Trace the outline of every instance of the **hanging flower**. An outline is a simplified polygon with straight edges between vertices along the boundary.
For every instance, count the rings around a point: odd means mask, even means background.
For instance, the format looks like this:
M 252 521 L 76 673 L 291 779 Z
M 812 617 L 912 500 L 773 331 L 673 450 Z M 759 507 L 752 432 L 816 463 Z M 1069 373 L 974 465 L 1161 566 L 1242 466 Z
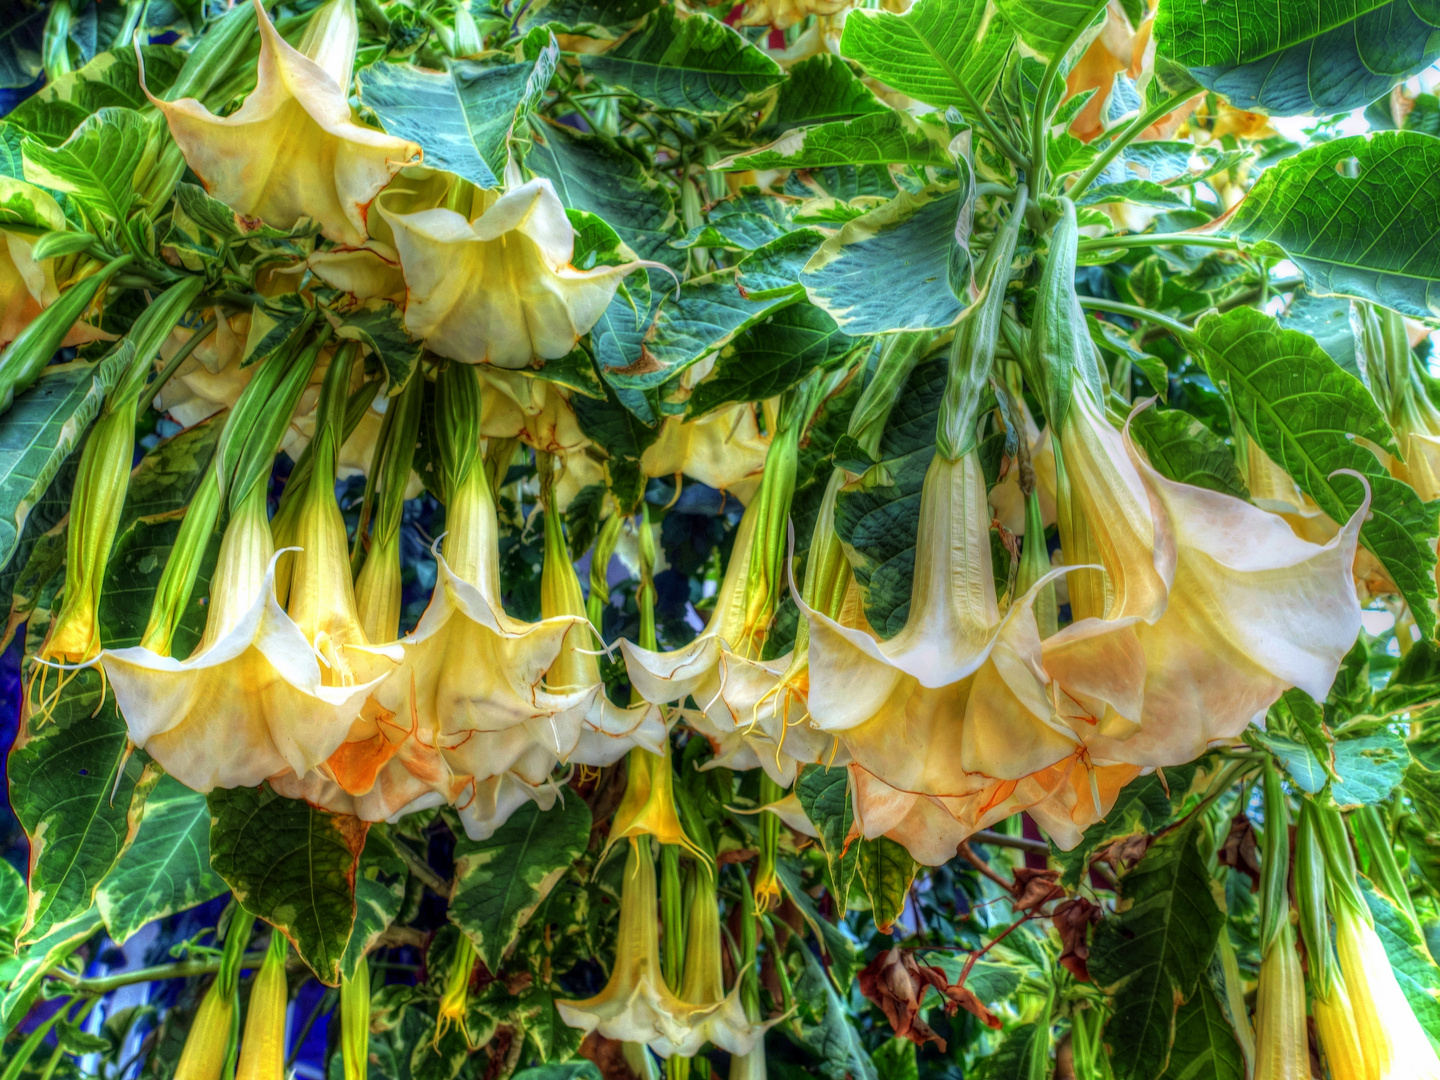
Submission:
M 1276 935 L 1261 960 L 1255 1013 L 1256 1039 L 1255 1080 L 1290 1080 L 1311 1075 L 1306 1027 L 1304 982 L 1287 905 L 1287 910 Z
M 778 30 L 784 30 L 812 15 L 831 16 L 841 13 L 854 4 L 854 0 L 749 0 L 739 21 L 740 26 L 771 26 Z
M 212 583 L 206 630 L 192 657 L 185 660 L 159 655 L 144 647 L 104 650 L 101 660 L 133 742 L 143 748 L 173 776 L 196 791 L 258 785 L 267 778 L 290 769 L 300 775 L 322 764 L 344 741 L 370 690 L 370 685 L 332 685 L 323 676 L 318 658 L 304 632 L 277 604 L 274 592 L 274 555 L 262 486 L 256 485 L 257 494 L 245 500 L 226 529 Z
M 286 1047 L 285 1035 L 288 989 L 285 967 L 289 947 L 285 937 L 277 930 L 272 933 L 271 943 L 250 992 L 245 1023 L 235 1075 L 237 1080 L 283 1080 L 285 1075 Z
M 759 485 L 770 440 L 760 433 L 754 406 L 749 403 L 738 403 L 690 420 L 679 417 L 666 417 L 654 442 L 642 454 L 641 468 L 646 476 L 666 478 L 681 474 L 715 489 L 731 493 L 743 503 L 748 503 Z
M 353 122 L 348 96 L 359 33 L 352 0 L 332 0 L 315 14 L 300 51 L 287 44 L 273 26 L 260 0 L 254 0 L 261 43 L 256 87 L 236 113 L 218 118 L 192 97 L 168 103 L 146 92 L 151 103 L 164 115 L 186 161 L 212 195 L 244 217 L 288 230 L 304 219 L 316 220 L 327 239 L 356 248 L 366 241 L 366 208 L 400 168 L 418 157 L 419 146 Z
M 1078 570 L 1068 577 L 1074 623 L 1045 641 L 1043 663 L 1057 707 L 1097 760 L 1164 766 L 1191 761 L 1216 741 L 1236 737 L 1291 685 L 1322 701 L 1359 628 L 1359 607 L 1349 573 L 1369 499 L 1331 541 L 1321 546 L 1299 538 L 1281 517 L 1232 497 L 1167 479 L 1147 464 L 1126 432 L 1116 432 L 1078 382 L 1060 441 L 1063 459 L 1060 522 L 1066 561 L 1101 563 L 1105 571 Z
M 666 985 L 659 962 L 659 927 L 656 909 L 656 881 L 647 838 L 631 839 L 625 870 L 615 957 L 609 980 L 601 993 L 583 1001 L 555 1001 L 555 1007 L 564 1022 L 587 1033 L 597 1031 L 604 1037 L 627 1042 L 648 1044 L 663 1054 L 675 1047 L 688 1046 L 694 1024 L 718 1009 L 719 1005 L 692 1006 L 681 1000 Z
M 407 288 L 405 328 L 439 355 L 471 364 L 487 363 L 502 368 L 518 368 L 566 356 L 605 311 L 622 280 L 638 263 L 579 270 L 572 266 L 575 232 L 549 180 L 539 177 L 502 194 L 474 189 L 468 215 L 445 207 L 407 213 L 392 209 L 387 198 L 378 201 L 380 215 L 392 230 Z
M 60 290 L 56 277 L 57 258 L 35 260 L 36 229 L 63 230 L 67 228 L 63 212 L 53 197 L 43 189 L 10 176 L 0 176 L 0 349 L 7 345 L 46 307 L 59 298 Z M 74 346 L 111 336 L 81 321 L 73 326 L 61 343 L 65 346 Z M 5 228 L 11 221 L 27 227 L 24 231 Z

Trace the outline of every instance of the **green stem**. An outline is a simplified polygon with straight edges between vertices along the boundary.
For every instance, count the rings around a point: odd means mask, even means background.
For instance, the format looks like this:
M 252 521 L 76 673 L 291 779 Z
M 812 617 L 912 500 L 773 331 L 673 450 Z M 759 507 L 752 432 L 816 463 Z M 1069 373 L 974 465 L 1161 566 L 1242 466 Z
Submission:
M 1114 158 L 1131 142 L 1156 121 L 1184 103 L 1201 91 L 1195 89 L 1175 94 L 1153 106 L 1136 117 L 1118 133 L 1084 172 L 1079 177 L 1066 194 L 1077 201 L 1102 173 Z
M 204 339 L 213 333 L 218 323 L 217 319 L 212 317 L 204 323 L 181 347 L 152 383 L 144 389 L 146 393 L 157 397 L 184 360 L 188 358 Z
M 1082 307 L 1122 315 L 1154 324 L 1170 331 L 1188 345 L 1197 340 L 1194 330 L 1177 320 L 1145 308 L 1120 302 L 1085 296 L 1079 298 Z
M 219 972 L 224 958 L 216 956 L 203 959 L 180 961 L 107 976 L 83 978 L 72 975 L 62 969 L 51 970 L 50 976 L 64 983 L 77 993 L 92 994 L 104 994 L 122 987 L 161 979 L 186 978 Z M 240 964 L 241 968 L 257 968 L 266 956 L 265 951 L 244 954 Z
M 1082 19 L 1078 20 L 1075 26 L 1047 65 L 1036 95 L 1032 120 L 1031 173 L 1030 178 L 1032 186 L 1037 193 L 1044 190 L 1046 159 L 1047 127 L 1050 117 L 1047 106 L 1050 91 L 1067 55 L 1084 34 L 1096 17 L 1102 13 L 1108 5 L 1108 0 L 1096 0 Z
M 1183 233 L 1145 233 L 1080 239 L 1077 246 L 1079 251 L 1141 248 L 1173 245 L 1222 249 L 1241 250 L 1237 238 L 1211 234 Z

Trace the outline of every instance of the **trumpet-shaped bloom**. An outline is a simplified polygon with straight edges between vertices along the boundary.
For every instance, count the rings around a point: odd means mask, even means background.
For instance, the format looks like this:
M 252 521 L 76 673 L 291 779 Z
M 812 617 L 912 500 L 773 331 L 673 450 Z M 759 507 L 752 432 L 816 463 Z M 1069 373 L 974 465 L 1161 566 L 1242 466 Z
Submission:
M 7 230 L 0 223 L 0 348 L 6 346 L 45 308 L 58 298 L 60 291 L 56 280 L 55 259 L 35 260 L 33 252 L 38 236 L 31 233 Z M 49 192 L 20 180 L 0 175 L 0 207 L 12 208 L 32 226 L 60 230 L 67 228 L 63 212 Z M 81 321 L 75 324 L 62 342 L 67 347 L 110 336 Z
M 632 839 L 625 869 L 614 964 L 606 987 L 592 998 L 580 1001 L 555 1001 L 555 1007 L 566 1024 L 587 1032 L 598 1031 L 603 1037 L 650 1045 L 662 1054 L 689 1044 L 695 1024 L 720 1007 L 715 1004 L 692 1006 L 681 1000 L 666 985 L 659 962 L 659 927 L 656 909 L 656 879 L 648 844 Z
M 262 491 L 234 515 L 222 542 L 204 637 L 190 659 L 180 660 L 139 647 L 103 651 L 101 660 L 133 742 L 148 751 L 170 774 L 195 790 L 254 785 L 289 769 L 300 775 L 320 765 L 343 744 L 372 687 L 366 684 L 336 685 L 327 681 L 310 639 L 275 601 L 273 546 Z
M 1015 603 L 1004 617 L 999 613 L 991 571 L 985 486 L 977 457 L 972 452 L 952 462 L 937 453 L 925 478 L 910 613 L 905 627 L 890 641 L 878 641 L 864 630 L 847 627 L 801 603 L 810 632 L 810 715 L 818 727 L 839 737 L 858 766 L 893 788 L 917 795 L 986 801 L 995 780 L 1018 780 L 1061 761 L 1074 752 L 1077 739 L 1055 721 L 1038 675 L 1039 641 L 1028 596 Z
M 841 13 L 853 5 L 854 0 L 749 0 L 740 19 L 740 26 L 757 26 L 770 25 L 777 29 L 784 30 L 812 15 L 831 16 Z
M 1398 984 L 1383 945 L 1367 917 L 1347 899 L 1333 905 L 1336 931 L 1335 941 L 1341 975 L 1348 990 L 1358 1036 L 1368 1075 L 1373 1080 L 1433 1080 L 1440 1076 L 1440 1062 Z
M 495 198 L 492 192 L 475 191 L 471 217 L 443 207 L 406 214 L 390 209 L 388 199 L 378 200 L 379 213 L 392 230 L 407 288 L 406 329 L 439 355 L 467 363 L 518 368 L 567 356 L 581 335 L 588 332 L 609 304 L 624 276 L 640 264 L 600 266 L 586 272 L 569 265 L 574 252 L 574 231 L 549 180 L 540 177 Z
M 665 477 L 682 474 L 718 490 L 730 492 L 747 505 L 759 484 L 770 440 L 760 433 L 754 407 L 748 403 L 737 403 L 689 421 L 676 416 L 665 419 L 656 440 L 642 453 L 641 467 L 646 476 Z
M 1328 995 L 1318 987 L 1314 996 L 1312 1012 L 1317 1036 L 1331 1080 L 1365 1080 L 1368 1076 L 1357 1024 L 1357 1017 L 1342 976 L 1332 968 Z
M 222 989 L 218 978 L 208 989 L 194 1018 L 174 1075 L 174 1080 L 220 1080 L 228 1053 L 231 1029 L 235 1006 L 233 991 Z
M 165 117 L 186 161 L 212 195 L 245 217 L 287 230 L 306 218 L 316 221 L 327 238 L 356 248 L 366 241 L 366 208 L 399 169 L 419 156 L 418 145 L 353 122 L 348 96 L 357 38 L 352 0 L 334 0 L 312 18 L 323 21 L 323 32 L 306 36 L 309 55 L 287 44 L 274 27 L 259 0 L 254 0 L 261 42 L 256 88 L 234 114 L 219 118 L 191 97 L 170 103 L 146 94 Z
M 252 986 L 236 1070 L 236 1080 L 282 1080 L 285 1074 L 286 1044 L 285 1033 L 288 991 L 285 969 L 288 944 L 278 930 L 273 933 L 269 949 Z
M 1254 1070 L 1255 1080 L 1291 1080 L 1310 1076 L 1309 1050 L 1306 1025 L 1304 981 L 1295 944 L 1294 929 L 1286 918 L 1261 962 L 1256 1007 L 1256 1054 Z
M 1326 545 L 1301 540 L 1281 517 L 1229 496 L 1169 480 L 1150 467 L 1125 433 L 1114 430 L 1081 390 L 1072 403 L 1061 440 L 1064 469 L 1060 521 L 1067 562 L 1096 561 L 1106 569 L 1071 573 L 1069 594 L 1077 621 L 1044 642 L 1043 668 L 1060 711 L 1097 760 L 1161 767 L 1193 760 L 1213 742 L 1236 737 L 1291 685 L 1322 701 L 1359 628 L 1359 608 L 1350 573 L 1368 500 Z

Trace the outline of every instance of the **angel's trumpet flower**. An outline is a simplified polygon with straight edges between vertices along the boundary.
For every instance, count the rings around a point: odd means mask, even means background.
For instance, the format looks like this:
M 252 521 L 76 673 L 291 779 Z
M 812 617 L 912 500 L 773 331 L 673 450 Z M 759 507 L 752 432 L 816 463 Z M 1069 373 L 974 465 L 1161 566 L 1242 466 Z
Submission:
M 1357 872 L 1350 842 L 1339 812 L 1314 805 L 1306 810 L 1313 814 L 1326 864 L 1329 906 L 1335 925 L 1334 941 L 1340 974 L 1348 995 L 1368 1080 L 1437 1080 L 1440 1076 L 1440 1061 L 1397 981 L 1384 946 L 1375 930 L 1369 908 L 1356 883 Z
M 596 1031 L 608 1038 L 651 1045 L 660 1052 L 688 1044 L 695 1021 L 718 1009 L 719 1005 L 690 1006 L 673 993 L 665 983 L 659 960 L 659 926 L 656 909 L 656 881 L 648 837 L 632 838 L 625 868 L 615 959 L 609 980 L 600 994 L 582 1001 L 555 1001 L 555 1007 L 566 1024 L 587 1032 Z
M 1266 761 L 1263 780 L 1265 827 L 1261 879 L 1260 945 L 1261 957 L 1256 1009 L 1256 1049 L 1254 1073 L 1256 1080 L 1294 1080 L 1310 1076 L 1304 984 L 1297 948 L 1287 884 L 1290 866 L 1289 812 L 1279 774 L 1272 762 Z
M 784 30 L 812 15 L 823 16 L 835 16 L 853 5 L 854 0 L 748 0 L 738 24 L 744 26 L 770 26 L 779 30 Z
M 277 929 L 272 935 L 269 948 L 251 989 L 236 1071 L 236 1080 L 283 1080 L 285 1073 L 286 1049 L 286 1020 L 288 989 L 285 969 L 289 943 Z
M 478 953 L 471 939 L 462 932 L 457 937 L 441 998 L 438 1006 L 437 1021 L 433 1042 L 436 1046 L 450 1027 L 459 1027 L 471 1049 L 477 1049 L 467 1028 L 467 1019 L 470 1001 L 469 991 L 478 958 Z
M 236 112 L 219 118 L 192 97 L 169 102 L 145 93 L 162 113 L 187 162 L 212 195 L 245 217 L 287 230 L 306 218 L 316 221 L 327 238 L 356 248 L 366 240 L 366 208 L 399 169 L 420 155 L 418 145 L 353 122 L 348 98 L 359 32 L 352 0 L 331 0 L 313 15 L 300 51 L 284 42 L 259 1 L 254 0 L 261 43 L 256 87 Z
M 252 786 L 289 769 L 299 776 L 322 764 L 344 741 L 368 696 L 368 685 L 337 685 L 325 676 L 309 635 L 277 604 L 274 588 L 275 558 L 264 483 L 279 435 L 320 349 L 316 341 L 289 367 L 278 353 L 253 383 L 256 393 L 242 398 L 228 423 L 219 456 L 223 467 L 233 446 L 237 457 L 225 474 L 231 513 L 212 580 L 205 634 L 188 660 L 169 657 L 174 611 L 153 614 L 145 645 L 103 652 L 101 659 L 132 738 L 181 782 L 200 792 L 217 787 Z M 186 562 L 191 583 L 209 531 L 203 528 L 173 552 L 171 563 Z M 170 564 L 156 603 L 179 610 L 190 591 L 183 579 L 170 584 Z M 189 514 L 202 514 L 209 500 L 196 498 Z
M 237 1007 L 237 991 L 241 961 L 255 921 L 255 917 L 236 905 L 226 934 L 220 969 L 204 997 L 193 1021 L 174 1075 L 174 1080 L 221 1080 L 233 1043 L 232 1025 Z
M 443 207 L 409 213 L 391 211 L 388 198 L 378 200 L 380 214 L 392 230 L 407 288 L 405 323 L 407 330 L 437 354 L 469 364 L 487 363 L 502 368 L 518 368 L 566 356 L 606 310 L 620 283 L 639 263 L 580 270 L 571 265 L 576 234 L 549 180 L 539 177 L 501 195 L 458 183 L 449 201 L 464 211 Z
M 570 705 L 564 715 L 583 721 L 570 733 L 557 723 L 553 730 L 556 744 L 552 748 L 560 760 L 594 766 L 611 765 L 636 745 L 655 755 L 661 755 L 666 744 L 666 729 L 657 705 L 645 702 L 626 708 L 609 701 L 599 667 L 597 634 L 588 622 L 584 596 L 566 545 L 558 505 L 553 496 L 552 458 L 540 455 L 545 512 L 545 550 L 541 580 L 541 609 L 543 617 L 573 619 L 555 662 L 545 676 L 546 693 L 582 706 L 583 712 Z
M 720 408 L 694 419 L 668 417 L 663 421 L 659 434 L 641 456 L 641 469 L 648 477 L 667 477 L 682 474 L 715 489 L 732 493 L 743 503 L 748 504 L 760 482 L 770 439 L 760 433 L 754 405 L 746 402 Z
M 990 564 L 989 515 L 976 435 L 980 395 L 988 377 L 1020 214 L 1018 209 L 991 249 L 994 256 L 986 299 L 957 332 L 935 455 L 924 479 L 910 610 L 905 627 L 894 638 L 881 642 L 864 630 L 847 627 L 799 601 L 810 632 L 810 716 L 817 726 L 840 737 L 858 767 L 899 791 L 951 800 L 972 800 L 977 810 L 993 803 L 995 781 L 1018 781 L 1075 753 L 1076 738 L 1054 721 L 1037 674 L 1040 645 L 1029 594 L 1000 613 Z
M 609 844 L 622 839 L 644 835 L 654 836 L 661 844 L 683 847 L 698 859 L 707 857 L 687 835 L 680 821 L 674 795 L 670 745 L 666 739 L 661 756 L 639 747 L 631 751 L 628 760 L 627 786 L 612 823 Z
M 1174 765 L 1196 758 L 1213 742 L 1236 737 L 1291 685 L 1322 701 L 1359 628 L 1359 607 L 1349 573 L 1368 500 L 1330 542 L 1321 546 L 1298 538 L 1283 518 L 1227 495 L 1169 480 L 1156 471 L 1105 415 L 1099 372 L 1072 286 L 1076 233 L 1073 207 L 1067 201 L 1065 218 L 1055 232 L 1037 306 L 1032 362 L 1046 380 L 1057 454 L 1059 531 L 1066 564 L 1101 568 L 1076 570 L 1067 577 L 1074 623 L 1045 641 L 1043 662 L 1052 700 L 1095 759 L 1147 766 Z
M 686 1037 L 677 1043 L 663 1037 L 654 1047 L 661 1057 L 693 1057 L 707 1041 L 734 1055 L 748 1054 L 759 1045 L 765 1032 L 774 1022 L 752 1023 L 747 1016 L 741 997 L 740 981 L 727 995 L 723 987 L 722 946 L 715 872 L 712 867 L 701 865 L 693 872 L 686 899 L 688 915 L 685 942 L 684 974 L 679 996 L 687 1005 L 698 1008 Z

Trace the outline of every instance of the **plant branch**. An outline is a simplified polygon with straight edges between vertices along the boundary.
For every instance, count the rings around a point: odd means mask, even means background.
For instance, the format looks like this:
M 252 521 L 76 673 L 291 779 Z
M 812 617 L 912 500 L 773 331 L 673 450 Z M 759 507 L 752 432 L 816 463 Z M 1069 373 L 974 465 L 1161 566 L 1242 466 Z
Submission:
M 1198 89 L 1177 93 L 1158 103 L 1136 117 L 1118 133 L 1074 183 L 1067 193 L 1072 200 L 1077 199 L 1089 188 L 1116 156 L 1140 134 L 1158 120 L 1202 91 Z
M 1029 853 L 1048 854 L 1050 849 L 1046 841 L 1007 835 L 991 830 L 979 830 L 969 838 L 970 842 L 987 844 L 993 846 L 1011 848 Z
M 1093 22 L 1108 6 L 1108 0 L 1096 0 L 1084 17 L 1080 19 L 1047 65 L 1036 95 L 1032 120 L 1031 170 L 1030 185 L 1038 193 L 1044 190 L 1044 176 L 1046 161 L 1047 128 L 1051 115 L 1047 107 L 1049 94 L 1065 58 Z
M 78 993 L 89 994 L 104 994 L 122 987 L 161 979 L 184 978 L 214 973 L 220 969 L 222 959 L 219 955 L 202 959 L 178 961 L 111 975 L 86 978 L 74 975 L 62 968 L 53 969 L 47 975 L 64 983 Z M 265 950 L 246 954 L 241 961 L 241 968 L 258 968 L 265 958 Z
M 423 884 L 439 897 L 448 901 L 451 897 L 452 887 L 404 842 L 397 837 L 392 837 L 392 841 L 398 853 L 411 871 L 421 880 Z
M 975 853 L 968 840 L 959 842 L 958 849 L 959 854 L 979 872 L 994 882 L 1007 892 L 1013 895 L 1015 891 L 1015 883 L 1007 880 L 995 870 L 983 859 Z
M 1211 234 L 1189 233 L 1142 233 L 1093 238 L 1081 238 L 1078 243 L 1078 251 L 1108 250 L 1167 246 L 1171 245 L 1241 250 L 1237 238 Z
M 1099 298 L 1083 296 L 1079 298 L 1082 307 L 1122 315 L 1142 321 L 1146 321 L 1169 330 L 1188 345 L 1193 343 L 1196 339 L 1195 331 L 1177 320 L 1142 307 Z

